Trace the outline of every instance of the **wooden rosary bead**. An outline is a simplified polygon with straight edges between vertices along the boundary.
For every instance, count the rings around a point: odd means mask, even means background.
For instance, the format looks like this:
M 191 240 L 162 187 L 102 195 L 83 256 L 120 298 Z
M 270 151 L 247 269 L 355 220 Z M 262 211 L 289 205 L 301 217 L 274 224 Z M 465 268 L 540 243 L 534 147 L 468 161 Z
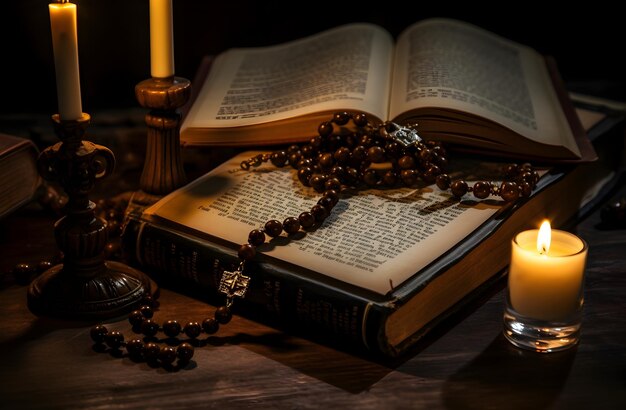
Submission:
M 140 310 L 136 310 L 134 311 L 133 311 L 129 314 L 128 319 L 129 323 L 134 327 L 140 326 L 144 320 L 145 318 L 141 311 Z
M 153 317 L 154 313 L 154 312 L 151 306 L 147 305 L 144 305 L 140 306 L 139 310 L 144 317 L 149 319 Z
M 322 205 L 324 207 L 328 210 L 332 210 L 335 204 L 334 200 L 332 198 L 325 196 L 323 196 L 323 197 L 319 199 L 317 203 L 320 205 Z
M 514 182 L 506 181 L 501 184 L 500 189 L 500 195 L 505 201 L 510 202 L 514 201 L 518 199 L 520 195 L 520 191 L 517 184 Z
M 351 163 L 355 162 L 358 164 L 364 161 L 367 157 L 367 151 L 365 147 L 361 145 L 355 147 L 351 154 L 350 161 Z
M 130 356 L 137 358 L 141 356 L 144 348 L 144 344 L 142 340 L 137 338 L 129 340 L 126 344 L 126 350 Z
M 311 213 L 313 216 L 316 222 L 322 222 L 328 217 L 329 213 L 327 209 L 321 205 L 319 204 L 315 204 L 311 209 Z
M 426 169 L 427 170 L 422 173 L 422 179 L 429 185 L 433 183 L 437 177 L 441 172 L 441 171 L 437 165 L 429 164 L 426 165 Z
M 155 343 L 154 342 L 150 342 L 145 344 L 143 351 L 143 355 L 145 360 L 150 362 L 151 361 L 156 361 L 158 358 L 161 350 L 159 346 Z
M 322 138 L 318 135 L 319 136 L 314 136 L 309 142 L 310 145 L 318 152 L 322 145 Z
M 321 137 L 326 137 L 330 136 L 333 131 L 333 127 L 331 122 L 323 122 L 319 125 L 318 130 L 318 132 Z
M 142 298 L 141 305 L 145 305 L 148 306 L 152 308 L 156 308 L 158 306 L 158 302 L 149 294 L 145 294 Z
M 358 113 L 353 116 L 353 120 L 356 126 L 362 127 L 366 126 L 368 121 L 367 118 L 366 114 L 362 113 Z
M 271 237 L 277 237 L 282 233 L 283 227 L 281 222 L 277 220 L 270 220 L 265 223 L 265 224 L 264 228 L 266 233 Z
M 299 151 L 298 152 L 294 152 L 290 153 L 288 158 L 288 162 L 292 167 L 297 169 L 298 168 L 298 164 L 301 158 L 301 155 Z
M 459 198 L 466 194 L 468 192 L 468 188 L 469 188 L 466 182 L 464 181 L 458 180 L 460 181 L 455 181 L 450 185 L 450 189 L 451 189 L 453 195 Z
M 124 336 L 118 331 L 111 331 L 106 334 L 104 338 L 105 340 L 106 345 L 110 347 L 112 349 L 119 349 L 122 345 L 124 341 Z
M 504 174 L 505 172 L 505 178 L 510 179 L 511 179 L 517 175 L 519 171 L 519 168 L 517 164 L 510 164 L 505 167 Z
M 194 354 L 194 347 L 190 344 L 186 342 L 182 342 L 176 349 L 176 357 L 177 355 L 179 361 L 183 363 L 187 363 L 190 361 Z
M 406 155 L 401 157 L 398 161 L 398 166 L 403 170 L 411 169 L 415 168 L 415 161 L 413 157 L 408 155 Z
M 188 322 L 184 327 L 183 332 L 190 338 L 196 338 L 201 334 L 202 330 L 202 329 L 201 325 L 197 322 Z
M 203 321 L 202 326 L 202 328 L 204 332 L 208 334 L 212 334 L 216 333 L 219 329 L 219 324 L 217 320 L 213 318 L 207 318 Z
M 382 179 L 383 183 L 387 186 L 395 186 L 398 182 L 399 178 L 397 173 L 393 170 L 389 170 L 383 175 Z
M 532 192 L 533 187 L 534 186 L 527 182 L 523 182 L 519 184 L 520 192 L 520 196 L 526 198 L 530 196 Z
M 379 183 L 380 178 L 379 174 L 373 169 L 367 169 L 363 174 L 363 181 L 369 186 L 375 186 Z
M 383 148 L 379 146 L 373 146 L 368 149 L 367 154 L 368 159 L 373 163 L 379 163 L 384 162 L 385 158 L 385 152 Z
M 92 327 L 90 331 L 90 336 L 93 341 L 98 344 L 104 343 L 106 335 L 108 334 L 108 329 L 103 325 L 97 325 L 93 327 Z
M 334 158 L 332 154 L 330 153 L 323 153 L 318 155 L 318 163 L 322 169 L 330 169 L 334 164 Z
M 477 181 L 473 186 L 473 193 L 476 198 L 480 199 L 484 199 L 488 197 L 490 193 L 491 184 L 489 182 L 481 181 Z
M 265 241 L 265 234 L 263 230 L 259 229 L 255 229 L 250 232 L 248 238 L 248 242 L 253 246 L 258 246 L 262 245 Z
M 181 325 L 175 320 L 167 320 L 162 326 L 163 332 L 166 336 L 171 337 L 175 337 L 179 335 L 181 331 Z
M 334 206 L 338 203 L 339 199 L 339 195 L 337 190 L 331 189 L 326 191 L 325 192 L 323 198 L 330 198 L 328 199 L 332 200 L 332 206 Z
M 341 166 L 337 165 L 332 167 L 329 173 L 329 177 L 336 178 L 340 183 L 345 183 L 346 181 L 347 173 L 345 168 Z M 339 191 L 339 189 L 336 190 Z
M 275 166 L 280 168 L 284 167 L 287 162 L 288 158 L 287 153 L 284 151 L 278 151 L 271 154 L 270 159 L 271 163 Z
M 449 187 L 450 189 L 450 185 L 452 182 L 450 178 L 450 175 L 446 174 L 437 175 L 437 178 L 435 178 L 435 184 L 436 182 L 438 188 L 444 191 L 448 190 Z
M 416 170 L 414 169 L 403 169 L 400 173 L 400 177 L 404 185 L 408 187 L 414 186 L 418 181 L 418 174 Z
M 345 182 L 347 185 L 354 186 L 358 183 L 359 177 L 359 171 L 356 169 L 352 167 L 348 167 L 345 171 L 346 171 L 345 178 Z
M 333 115 L 333 121 L 338 125 L 343 125 L 347 124 L 351 117 L 350 113 L 344 112 L 338 112 Z
M 298 218 L 301 226 L 306 229 L 312 227 L 315 223 L 315 218 L 311 212 L 309 212 L 305 211 L 300 214 Z
M 158 355 L 159 360 L 164 364 L 171 364 L 176 360 L 177 356 L 176 350 L 174 347 L 170 346 L 164 346 L 160 348 L 160 351 Z
M 287 234 L 294 234 L 298 232 L 300 228 L 300 223 L 298 219 L 299 218 L 291 217 L 287 217 L 283 222 L 283 228 Z
M 141 333 L 145 335 L 145 336 L 152 337 L 156 335 L 158 333 L 159 327 L 158 323 L 155 322 L 150 319 L 146 319 L 140 324 Z
M 325 189 L 325 183 L 327 178 L 325 176 L 316 174 L 316 175 L 311 176 L 311 177 L 308 182 L 311 187 L 318 192 L 323 192 Z
M 339 191 L 341 188 L 341 183 L 338 178 L 332 177 L 327 179 L 324 185 L 324 191 L 332 190 Z
M 299 180 L 302 184 L 306 186 L 310 186 L 309 184 L 309 180 L 313 174 L 313 170 L 309 167 L 305 167 L 298 169 L 297 174 Z
M 309 146 L 308 144 L 301 147 L 301 153 L 302 157 L 306 158 L 307 160 L 312 158 L 315 152 L 314 148 L 310 145 Z
M 239 249 L 238 251 L 238 255 L 239 259 L 244 260 L 249 260 L 251 259 L 255 256 L 256 252 L 255 247 L 249 244 L 242 244 Z
M 348 162 L 350 158 L 351 153 L 349 148 L 345 147 L 341 147 L 336 150 L 335 151 L 333 155 L 334 160 L 341 164 L 344 164 Z
M 420 149 L 418 156 L 420 161 L 424 163 L 430 162 L 433 158 L 434 156 L 431 150 L 429 149 L 422 149 L 421 151 Z
M 220 323 L 221 324 L 226 324 L 230 322 L 232 318 L 232 314 L 230 309 L 226 306 L 220 306 L 215 312 L 214 316 L 215 316 L 216 321 Z

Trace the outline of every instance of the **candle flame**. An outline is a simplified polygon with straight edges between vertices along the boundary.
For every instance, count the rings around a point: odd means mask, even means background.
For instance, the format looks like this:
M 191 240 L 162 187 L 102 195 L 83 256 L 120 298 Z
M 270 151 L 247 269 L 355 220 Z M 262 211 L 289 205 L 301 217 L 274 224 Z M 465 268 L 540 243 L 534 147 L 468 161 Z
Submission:
M 539 232 L 537 238 L 537 249 L 540 254 L 547 254 L 549 250 L 551 241 L 551 228 L 549 220 L 544 220 L 540 227 Z

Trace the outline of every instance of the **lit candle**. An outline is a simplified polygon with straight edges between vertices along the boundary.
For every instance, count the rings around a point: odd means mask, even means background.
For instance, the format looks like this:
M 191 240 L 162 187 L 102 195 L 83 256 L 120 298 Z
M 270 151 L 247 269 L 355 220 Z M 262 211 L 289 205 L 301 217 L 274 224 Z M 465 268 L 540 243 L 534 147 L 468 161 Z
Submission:
M 583 278 L 587 249 L 585 242 L 573 234 L 557 230 L 551 230 L 549 222 L 545 221 L 541 229 L 521 232 L 513 240 L 511 260 L 509 272 L 509 294 L 511 307 L 518 313 L 529 318 L 554 322 L 567 321 L 571 315 L 580 310 L 582 304 Z
M 150 0 L 150 38 L 151 60 L 151 73 L 152 77 L 161 78 L 169 77 L 174 75 L 173 27 L 172 8 L 172 0 Z
M 56 76 L 58 104 L 59 113 L 61 120 L 76 120 L 82 117 L 82 110 L 78 61 L 77 32 L 76 5 L 65 1 L 49 4 L 52 37 Z

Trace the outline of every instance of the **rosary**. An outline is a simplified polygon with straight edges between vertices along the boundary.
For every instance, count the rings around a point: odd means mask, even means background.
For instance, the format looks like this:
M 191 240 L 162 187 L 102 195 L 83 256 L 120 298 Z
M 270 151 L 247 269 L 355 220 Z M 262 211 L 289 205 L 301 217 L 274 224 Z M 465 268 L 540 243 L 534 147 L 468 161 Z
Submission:
M 110 331 L 103 325 L 94 326 L 89 333 L 99 351 L 117 352 L 123 347 L 131 359 L 138 361 L 142 360 L 169 369 L 184 368 L 194 355 L 194 348 L 203 344 L 199 338 L 202 333 L 209 335 L 215 334 L 221 325 L 229 323 L 232 317 L 231 308 L 236 297 L 244 297 L 251 277 L 244 275 L 245 263 L 255 257 L 257 247 L 265 243 L 267 237 L 278 237 L 284 232 L 290 237 L 301 230 L 310 231 L 321 225 L 338 202 L 343 189 L 365 187 L 369 188 L 414 187 L 421 183 L 434 184 L 443 191 L 449 190 L 457 200 L 470 192 L 476 199 L 484 199 L 491 195 L 499 196 L 508 203 L 530 196 L 540 176 L 530 164 L 511 164 L 504 169 L 504 182 L 477 181 L 471 186 L 464 180 L 453 180 L 446 172 L 448 161 L 445 147 L 439 142 L 422 140 L 413 126 L 403 127 L 391 122 L 372 124 L 364 113 L 339 112 L 334 114 L 330 121 L 322 122 L 318 128 L 318 135 L 304 145 L 292 145 L 287 149 L 259 155 L 242 162 L 241 169 L 248 170 L 269 161 L 278 168 L 288 165 L 297 170 L 298 179 L 305 186 L 310 187 L 323 195 L 310 210 L 283 220 L 269 220 L 260 228 L 250 231 L 247 241 L 238 248 L 239 266 L 233 271 L 223 271 L 218 290 L 226 296 L 226 304 L 216 309 L 213 317 L 209 317 L 200 322 L 191 321 L 181 325 L 177 320 L 168 320 L 160 325 L 152 319 L 158 302 L 147 296 L 139 309 L 132 312 L 128 318 L 134 332 L 143 335 L 126 341 L 120 332 Z M 185 342 L 176 338 L 182 334 L 188 338 Z M 156 337 L 160 331 L 166 336 L 163 340 Z

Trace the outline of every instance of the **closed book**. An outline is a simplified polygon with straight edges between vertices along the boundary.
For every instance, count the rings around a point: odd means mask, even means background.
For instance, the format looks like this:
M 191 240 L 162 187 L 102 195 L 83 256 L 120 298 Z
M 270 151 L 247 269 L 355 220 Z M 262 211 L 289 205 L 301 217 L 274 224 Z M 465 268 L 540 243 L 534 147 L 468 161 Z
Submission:
M 32 141 L 27 139 L 0 133 L 0 219 L 32 199 L 39 185 L 40 181 L 36 163 L 38 154 L 38 150 Z

